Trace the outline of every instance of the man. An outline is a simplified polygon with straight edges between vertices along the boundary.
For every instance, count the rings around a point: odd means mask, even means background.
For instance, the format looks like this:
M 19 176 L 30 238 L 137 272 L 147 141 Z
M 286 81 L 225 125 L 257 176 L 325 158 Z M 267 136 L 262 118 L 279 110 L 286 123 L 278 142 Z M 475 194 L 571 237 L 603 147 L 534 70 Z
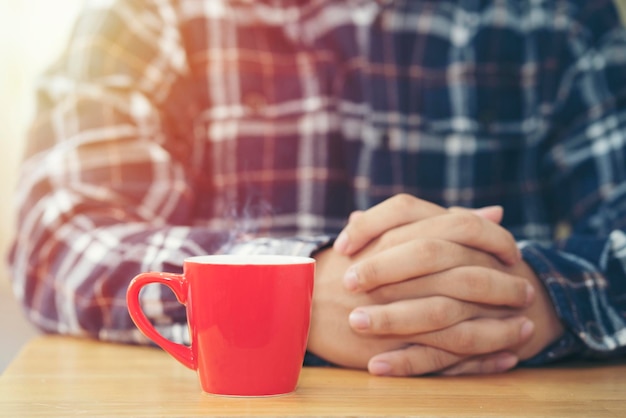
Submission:
M 128 281 L 140 271 L 179 271 L 185 257 L 216 252 L 312 254 L 318 260 L 308 363 L 328 362 L 384 375 L 488 373 L 508 370 L 520 362 L 537 365 L 563 359 L 623 355 L 626 342 L 626 36 L 610 1 L 472 1 L 122 0 L 94 3 L 80 18 L 65 54 L 43 79 L 39 91 L 40 113 L 33 127 L 19 190 L 19 232 L 10 258 L 16 287 L 31 320 L 46 331 L 124 342 L 145 342 L 128 318 L 124 298 Z M 183 307 L 158 287 L 144 293 L 145 312 L 165 336 L 179 342 L 188 340 Z

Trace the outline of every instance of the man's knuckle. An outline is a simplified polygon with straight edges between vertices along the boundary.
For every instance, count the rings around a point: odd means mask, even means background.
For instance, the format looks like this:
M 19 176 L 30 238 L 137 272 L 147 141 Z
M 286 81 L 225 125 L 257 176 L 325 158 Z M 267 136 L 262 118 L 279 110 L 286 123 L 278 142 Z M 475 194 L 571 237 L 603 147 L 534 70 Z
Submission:
M 379 311 L 377 315 L 377 319 L 378 320 L 374 321 L 376 330 L 381 333 L 386 334 L 392 332 L 394 327 L 394 322 L 389 312 L 383 309 L 383 310 Z
M 455 213 L 455 223 L 454 227 L 466 237 L 474 238 L 482 232 L 483 225 L 483 221 L 476 215 L 470 212 L 463 211 Z
M 367 216 L 363 216 L 349 222 L 348 226 L 346 227 L 346 231 L 351 238 L 359 238 L 366 233 L 367 229 L 367 225 L 366 220 Z
M 474 294 L 482 295 L 490 294 L 492 290 L 492 283 L 490 273 L 487 269 L 473 268 L 462 269 L 462 276 L 468 291 Z
M 390 248 L 394 247 L 396 245 L 396 241 L 392 233 L 386 232 L 388 233 L 383 233 L 378 239 L 375 245 L 377 251 L 383 251 Z
M 515 237 L 509 230 L 502 228 L 502 233 L 503 233 L 505 238 L 509 243 L 511 245 L 516 249 L 517 249 L 517 245 Z
M 444 369 L 450 366 L 449 359 L 446 355 L 444 351 L 435 349 L 431 353 L 430 360 L 432 371 L 439 371 Z
M 516 279 L 515 292 L 514 298 L 515 296 L 514 304 L 525 305 L 528 297 L 527 291 L 528 283 L 525 279 Z
M 359 266 L 358 271 L 359 281 L 361 285 L 368 286 L 377 282 L 378 279 L 379 269 L 376 263 L 370 262 L 364 262 Z
M 451 308 L 450 304 L 446 303 L 445 299 L 437 299 L 433 304 L 426 314 L 427 319 L 432 329 L 440 329 L 445 327 L 449 325 L 451 320 Z
M 466 328 L 461 328 L 457 334 L 455 340 L 456 351 L 460 353 L 467 354 L 476 354 L 478 347 L 478 341 L 477 336 Z
M 414 209 L 417 202 L 417 200 L 414 196 L 405 193 L 401 193 L 396 195 L 392 198 L 390 202 L 397 213 L 407 214 L 412 213 Z
M 406 355 L 402 357 L 400 364 L 400 369 L 402 373 L 406 376 L 412 376 L 416 374 L 415 370 L 416 370 L 414 363 L 414 358 L 411 356 Z
M 418 254 L 421 259 L 429 260 L 433 260 L 440 256 L 443 249 L 442 245 L 439 241 L 435 240 L 426 239 L 424 240 L 418 240 L 412 241 L 411 245 L 413 245 L 413 250 L 415 254 Z

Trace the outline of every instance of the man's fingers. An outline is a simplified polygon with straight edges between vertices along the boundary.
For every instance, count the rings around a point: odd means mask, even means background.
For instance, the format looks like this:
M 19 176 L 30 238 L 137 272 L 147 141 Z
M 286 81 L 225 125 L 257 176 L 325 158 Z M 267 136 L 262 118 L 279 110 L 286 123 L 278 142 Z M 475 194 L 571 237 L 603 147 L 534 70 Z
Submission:
M 430 332 L 445 329 L 454 325 L 473 318 L 480 317 L 498 318 L 508 314 L 510 317 L 510 310 L 494 308 L 487 309 L 477 304 L 468 303 L 441 296 L 435 296 L 429 298 L 417 300 L 407 300 L 395 302 L 384 305 L 375 305 L 356 308 L 350 314 L 348 320 L 352 329 L 360 333 L 382 335 L 410 335 Z
M 334 249 L 343 255 L 351 255 L 357 252 L 373 239 L 390 229 L 426 218 L 445 213 L 446 209 L 435 204 L 419 199 L 407 194 L 398 194 L 363 212 L 356 216 L 351 216 L 350 222 L 339 235 L 334 244 Z
M 372 357 L 368 363 L 368 371 L 372 374 L 382 376 L 392 376 L 403 377 L 416 376 L 435 373 L 448 376 L 461 375 L 502 373 L 515 367 L 519 361 L 518 357 L 511 353 L 506 351 L 474 357 L 465 358 L 459 355 L 428 346 L 411 345 L 404 348 L 380 354 Z
M 455 207 L 447 209 L 432 203 L 407 194 L 398 194 L 365 211 L 356 211 L 351 214 L 347 225 L 337 238 L 334 244 L 334 249 L 344 255 L 352 255 L 362 249 L 365 245 L 385 232 L 396 227 L 446 213 L 464 213 L 468 212 L 497 224 L 501 222 L 503 214 L 503 208 L 497 205 L 474 209 Z
M 411 342 L 438 348 L 457 354 L 475 356 L 475 355 L 491 353 L 512 348 L 527 341 L 534 332 L 534 323 L 525 317 L 513 317 L 504 319 L 494 319 L 488 318 L 465 321 L 451 327 L 438 331 L 416 335 Z
M 474 209 L 470 208 L 458 207 L 457 206 L 447 208 L 451 212 L 469 212 L 486 219 L 497 224 L 501 223 L 503 216 L 503 210 L 502 206 L 495 205 L 493 206 L 488 206 Z
M 512 265 L 516 263 L 522 258 L 513 235 L 507 230 L 495 223 L 468 210 L 461 209 L 452 211 L 423 220 L 395 228 L 386 232 L 364 250 L 363 254 L 369 256 L 385 250 L 416 239 L 434 239 L 445 240 L 492 254 L 504 263 Z
M 462 356 L 432 347 L 417 345 L 411 345 L 404 348 L 380 354 L 372 357 L 368 363 L 368 369 L 371 374 L 385 376 L 415 376 L 438 372 L 451 367 L 460 362 L 463 358 Z
M 508 352 L 501 352 L 467 359 L 462 361 L 453 366 L 446 369 L 438 373 L 439 374 L 447 376 L 466 375 L 477 374 L 487 374 L 502 373 L 514 368 L 517 364 L 519 360 L 517 356 Z
M 415 239 L 383 251 L 360 261 L 348 268 L 343 277 L 344 286 L 351 291 L 369 291 L 382 286 L 436 273 L 460 266 L 479 265 L 488 267 L 499 268 L 500 266 L 497 260 L 488 254 L 450 241 L 437 239 Z
M 370 296 L 379 304 L 384 304 L 401 300 L 418 299 L 439 295 L 465 301 L 496 306 L 506 306 L 519 308 L 529 306 L 535 298 L 535 289 L 526 279 L 497 270 L 479 266 L 461 266 L 415 279 L 407 280 L 397 283 L 381 286 L 369 292 Z

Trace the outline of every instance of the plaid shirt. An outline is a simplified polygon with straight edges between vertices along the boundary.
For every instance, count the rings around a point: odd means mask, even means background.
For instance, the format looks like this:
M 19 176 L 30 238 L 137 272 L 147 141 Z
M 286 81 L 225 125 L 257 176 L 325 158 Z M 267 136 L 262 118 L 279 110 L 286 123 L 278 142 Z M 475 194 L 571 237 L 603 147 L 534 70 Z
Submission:
M 128 342 L 146 342 L 129 319 L 124 296 L 131 277 L 142 271 L 180 271 L 184 257 L 217 252 L 309 254 L 332 241 L 353 209 L 365 209 L 401 191 L 443 205 L 474 207 L 496 204 L 504 206 L 504 226 L 516 236 L 524 257 L 544 283 L 567 330 L 565 336 L 529 362 L 537 364 L 568 356 L 602 356 L 623 353 L 626 345 L 626 37 L 613 4 L 604 0 L 557 1 L 191 0 L 94 1 L 78 21 L 65 53 L 42 79 L 38 91 L 39 113 L 32 130 L 18 190 L 19 230 L 10 257 L 15 291 L 33 322 L 46 331 Z M 184 309 L 169 292 L 154 285 L 142 294 L 147 314 L 165 336 L 181 343 L 188 340 Z

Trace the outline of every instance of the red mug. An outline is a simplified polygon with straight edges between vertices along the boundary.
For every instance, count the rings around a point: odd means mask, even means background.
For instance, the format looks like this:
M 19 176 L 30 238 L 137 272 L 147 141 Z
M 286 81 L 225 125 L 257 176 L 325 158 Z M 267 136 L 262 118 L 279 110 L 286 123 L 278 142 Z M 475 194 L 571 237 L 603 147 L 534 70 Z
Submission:
M 310 322 L 315 260 L 307 257 L 260 255 L 246 256 L 226 255 L 192 257 L 185 260 L 183 274 L 152 272 L 139 274 L 130 283 L 127 293 L 128 310 L 136 326 L 150 339 L 187 367 L 198 372 L 202 391 L 213 394 L 237 396 L 261 396 L 285 394 L 295 391 L 305 352 Z M 140 306 L 139 295 L 141 288 L 149 283 L 159 283 L 169 287 L 186 309 L 191 342 L 189 347 L 169 340 L 162 336 L 148 320 Z

